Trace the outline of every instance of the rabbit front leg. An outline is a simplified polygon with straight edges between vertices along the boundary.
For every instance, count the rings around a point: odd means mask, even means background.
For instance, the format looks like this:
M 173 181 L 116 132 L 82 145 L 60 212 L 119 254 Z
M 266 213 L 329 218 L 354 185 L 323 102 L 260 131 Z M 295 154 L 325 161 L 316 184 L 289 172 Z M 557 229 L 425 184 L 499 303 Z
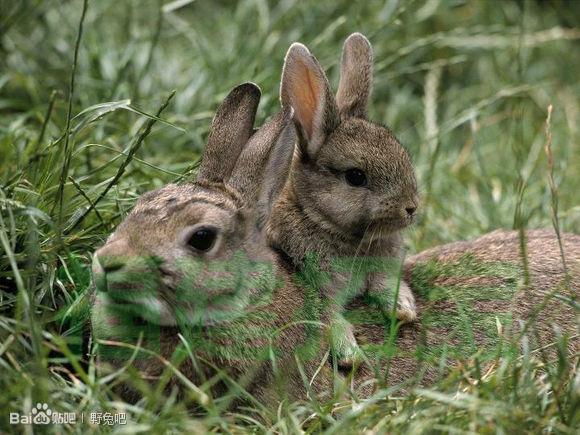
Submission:
M 399 288 L 397 302 L 396 314 L 398 319 L 407 322 L 411 322 L 416 320 L 417 316 L 417 312 L 415 300 L 414 296 L 408 284 L 402 279 L 399 284 Z
M 397 319 L 406 322 L 411 322 L 417 319 L 417 310 L 414 296 L 410 287 L 403 279 L 401 266 L 403 262 L 402 236 L 400 232 L 394 232 L 385 238 L 378 240 L 370 246 L 367 252 L 366 287 L 367 293 L 379 308 L 387 315 L 391 315 L 394 307 Z
M 367 279 L 367 291 L 370 297 L 384 313 L 388 315 L 392 313 L 396 295 L 396 318 L 404 322 L 411 322 L 417 319 L 417 313 L 415 299 L 413 294 L 407 283 L 403 279 L 397 280 L 397 273 L 373 272 L 369 272 Z
M 338 366 L 344 368 L 352 368 L 362 361 L 363 354 L 355 338 L 353 325 L 344 317 L 343 312 L 346 306 L 359 292 L 364 284 L 364 280 L 356 280 L 357 277 L 338 269 L 333 265 L 333 270 L 330 276 L 330 281 L 323 288 L 323 294 L 327 305 L 325 311 L 325 323 L 329 324 L 330 342 L 332 355 L 336 358 Z
M 330 338 L 331 352 L 336 359 L 339 367 L 346 368 L 351 368 L 362 361 L 362 351 L 359 346 L 354 335 L 354 330 L 353 326 L 343 315 L 340 311 L 331 312 L 330 327 Z

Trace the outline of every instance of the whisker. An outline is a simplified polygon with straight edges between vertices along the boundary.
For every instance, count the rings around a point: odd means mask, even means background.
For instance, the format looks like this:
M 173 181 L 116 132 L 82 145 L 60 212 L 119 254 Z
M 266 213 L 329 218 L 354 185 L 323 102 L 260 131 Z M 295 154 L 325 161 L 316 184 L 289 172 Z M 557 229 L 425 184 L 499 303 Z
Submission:
M 358 258 L 358 255 L 362 246 L 366 235 L 369 229 L 371 223 L 369 222 L 365 228 L 365 229 L 361 238 L 358 244 L 354 254 L 352 258 L 352 262 L 350 267 L 349 276 L 352 278 L 354 271 L 355 273 L 356 265 L 356 260 L 354 259 Z M 362 267 L 362 259 L 359 265 L 358 270 L 356 270 L 357 274 L 360 270 L 361 265 Z M 373 236 L 374 235 L 371 235 L 371 240 Z

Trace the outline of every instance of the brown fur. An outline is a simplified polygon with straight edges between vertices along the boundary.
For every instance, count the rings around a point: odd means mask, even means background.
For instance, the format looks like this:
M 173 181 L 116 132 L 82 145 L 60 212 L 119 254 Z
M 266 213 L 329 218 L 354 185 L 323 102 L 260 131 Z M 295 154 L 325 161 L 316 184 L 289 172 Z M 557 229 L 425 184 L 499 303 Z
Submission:
M 514 313 L 514 331 L 503 331 L 508 336 L 517 334 L 522 326 L 518 322 L 532 320 L 533 326 L 528 332 L 533 350 L 542 347 L 551 360 L 555 354 L 554 347 L 549 345 L 556 341 L 555 327 L 571 337 L 568 350 L 571 357 L 577 360 L 580 349 L 578 314 L 570 305 L 555 297 L 555 292 L 578 300 L 578 289 L 580 285 L 580 236 L 572 234 L 563 234 L 564 251 L 570 276 L 570 289 L 573 294 L 567 294 L 564 271 L 556 236 L 552 230 L 531 230 L 526 233 L 530 280 L 528 288 L 522 287 L 513 299 L 502 300 L 476 301 L 475 312 L 491 312 L 504 311 Z M 414 268 L 431 261 L 441 264 L 452 264 L 467 254 L 473 255 L 477 262 L 499 262 L 521 266 L 518 232 L 514 231 L 497 230 L 472 241 L 457 242 L 429 249 L 407 259 L 405 263 L 405 277 L 411 283 Z M 425 330 L 420 323 L 402 325 L 396 340 L 396 346 L 402 353 L 415 351 L 426 340 L 427 347 L 443 343 L 449 338 L 445 330 Z M 391 362 L 388 383 L 394 385 L 413 379 L 418 373 L 420 363 L 414 358 L 399 358 Z M 452 282 L 446 277 L 437 278 L 433 285 L 453 285 L 465 288 L 498 284 L 487 277 L 467 277 L 453 277 Z M 355 332 L 360 343 L 383 344 L 385 335 L 384 328 L 376 327 L 368 328 L 361 324 Z M 416 294 L 419 318 L 424 311 L 445 313 L 456 309 L 446 301 L 438 301 L 438 305 Z M 421 384 L 430 384 L 440 375 L 435 367 L 428 367 Z M 359 372 L 359 382 L 375 377 L 373 369 L 367 366 Z M 475 341 L 479 346 L 484 340 L 482 331 L 475 329 Z M 449 361 L 447 371 L 460 361 Z M 539 338 L 536 343 L 536 330 Z

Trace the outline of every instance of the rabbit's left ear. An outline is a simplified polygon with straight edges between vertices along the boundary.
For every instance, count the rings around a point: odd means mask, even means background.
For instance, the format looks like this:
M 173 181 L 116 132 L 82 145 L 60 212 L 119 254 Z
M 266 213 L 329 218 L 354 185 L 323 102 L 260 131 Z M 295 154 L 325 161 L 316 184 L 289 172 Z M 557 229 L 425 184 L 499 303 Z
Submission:
M 337 127 L 340 121 L 335 99 L 331 92 L 327 78 L 322 68 L 316 59 L 304 45 L 299 43 L 293 43 L 287 52 L 282 73 L 280 92 L 282 107 L 291 107 L 294 111 L 294 119 L 299 129 L 301 138 L 300 145 L 309 157 L 314 158 L 330 133 Z
M 336 99 L 339 110 L 341 116 L 351 117 L 366 118 L 368 100 L 372 86 L 373 64 L 373 57 L 372 48 L 367 38 L 363 35 L 359 33 L 354 33 L 348 37 L 344 44 L 342 56 L 340 76 L 340 81 Z

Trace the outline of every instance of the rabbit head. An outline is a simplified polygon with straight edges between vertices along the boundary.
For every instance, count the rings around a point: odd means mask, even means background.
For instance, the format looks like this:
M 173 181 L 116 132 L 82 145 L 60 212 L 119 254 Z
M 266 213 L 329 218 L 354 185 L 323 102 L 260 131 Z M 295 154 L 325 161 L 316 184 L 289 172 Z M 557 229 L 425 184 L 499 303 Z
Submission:
M 294 110 L 294 120 L 298 136 L 298 150 L 291 176 L 294 196 L 309 216 L 331 232 L 360 238 L 370 234 L 379 237 L 400 229 L 412 223 L 418 204 L 416 181 L 409 154 L 388 128 L 369 121 L 366 117 L 366 108 L 372 84 L 372 49 L 368 40 L 356 32 L 345 41 L 342 55 L 340 83 L 336 98 L 332 95 L 329 83 L 320 64 L 304 45 L 296 43 L 289 48 L 285 60 L 280 91 L 282 106 L 291 106 Z
M 281 189 L 286 177 L 292 154 L 292 142 L 282 140 L 292 117 L 288 111 L 281 111 L 254 134 L 253 125 L 261 91 L 254 84 L 245 83 L 231 91 L 219 108 L 213 121 L 196 182 L 180 185 L 172 184 L 143 195 L 126 218 L 94 256 L 93 275 L 97 292 L 105 301 L 112 293 L 116 303 L 131 309 L 133 314 L 145 321 L 163 326 L 176 326 L 182 321 L 206 326 L 229 319 L 244 311 L 254 296 L 266 287 L 271 289 L 275 284 L 268 273 L 249 274 L 248 269 L 264 272 L 263 265 L 272 265 L 272 254 L 262 241 L 261 216 L 267 215 L 271 198 Z M 274 164 L 278 166 L 275 176 L 268 177 L 268 182 L 262 183 L 263 174 Z

